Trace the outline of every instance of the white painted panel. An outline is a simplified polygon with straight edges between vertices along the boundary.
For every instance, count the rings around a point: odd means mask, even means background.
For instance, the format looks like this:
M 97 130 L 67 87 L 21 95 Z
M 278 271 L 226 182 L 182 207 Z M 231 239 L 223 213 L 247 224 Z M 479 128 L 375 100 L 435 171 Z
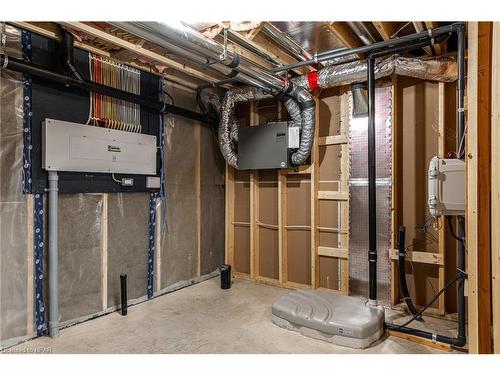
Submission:
M 46 119 L 43 125 L 43 168 L 47 170 L 83 172 L 146 174 L 156 174 L 156 137 L 148 135 L 103 128 L 93 126 L 50 119 Z

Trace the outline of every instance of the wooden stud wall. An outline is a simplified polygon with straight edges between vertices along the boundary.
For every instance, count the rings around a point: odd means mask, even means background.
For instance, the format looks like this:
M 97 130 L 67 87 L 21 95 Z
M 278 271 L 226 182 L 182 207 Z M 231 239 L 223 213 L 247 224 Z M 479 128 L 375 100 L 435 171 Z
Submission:
M 317 99 L 316 114 L 316 127 L 323 131 L 316 131 L 310 164 L 294 169 L 267 171 L 237 171 L 226 165 L 226 262 L 232 265 L 235 276 L 260 282 L 290 288 L 325 287 L 348 294 L 348 252 L 349 196 L 348 186 L 349 168 L 348 132 L 349 114 L 348 94 L 346 90 L 334 89 Z M 269 101 L 255 102 L 244 108 L 247 117 L 251 126 L 261 124 L 273 119 L 284 119 L 284 108 L 275 101 L 275 110 Z M 330 188 L 333 182 L 321 180 L 320 167 L 327 157 L 324 149 L 339 148 L 339 153 L 332 152 L 327 156 L 339 165 L 340 178 L 337 182 L 337 189 Z M 322 227 L 320 221 L 320 211 L 324 201 L 337 206 L 338 216 L 338 228 Z M 334 233 L 338 238 L 335 246 L 322 246 L 321 233 Z M 334 116 L 325 116 L 335 122 L 333 126 L 320 118 L 323 110 L 335 110 Z M 262 220 L 263 215 L 270 215 L 276 200 L 276 223 Z M 261 268 L 267 261 L 273 264 L 277 258 L 277 272 L 266 271 Z M 235 218 L 235 211 L 239 216 L 248 206 L 249 222 Z M 331 273 L 336 277 L 327 283 L 321 280 L 321 275 Z M 242 269 L 245 262 L 240 260 L 249 254 L 250 268 Z M 307 195 L 310 203 L 298 208 L 297 203 L 302 203 Z M 274 232 L 277 236 L 276 249 L 273 244 Z M 249 186 L 248 192 L 242 188 L 247 182 Z M 248 243 L 248 253 L 243 247 L 243 243 Z M 327 187 L 320 191 L 320 183 Z M 248 242 L 245 237 L 247 232 L 244 228 L 248 229 Z M 329 133 L 332 127 L 336 132 Z M 266 246 L 261 246 L 266 241 Z

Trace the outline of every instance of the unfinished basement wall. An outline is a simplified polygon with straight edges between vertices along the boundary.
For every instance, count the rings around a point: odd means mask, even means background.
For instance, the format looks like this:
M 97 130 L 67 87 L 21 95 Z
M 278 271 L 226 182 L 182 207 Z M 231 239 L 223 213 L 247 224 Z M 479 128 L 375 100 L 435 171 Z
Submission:
M 441 153 L 445 156 L 450 152 L 456 151 L 455 128 L 455 113 L 456 87 L 455 83 L 441 83 L 426 81 L 405 77 L 398 77 L 395 85 L 397 95 L 395 99 L 397 106 L 395 113 L 395 137 L 397 146 L 394 152 L 397 162 L 394 170 L 395 176 L 396 211 L 394 227 L 394 247 L 397 248 L 397 230 L 400 225 L 406 226 L 406 244 L 409 251 L 415 252 L 413 257 L 409 257 L 406 266 L 408 288 L 415 303 L 421 306 L 427 304 L 441 287 L 456 275 L 456 242 L 451 236 L 447 223 L 441 220 L 433 224 L 428 208 L 427 172 L 430 160 Z M 445 297 L 433 303 L 434 312 L 456 312 L 456 285 L 446 292 Z M 401 297 L 396 279 L 394 280 L 395 296 L 394 304 L 400 302 Z M 425 254 L 435 254 L 439 257 L 442 252 L 442 267 Z M 397 278 L 397 263 L 393 261 L 394 274 Z
M 96 193 L 92 194 L 60 194 L 58 231 L 59 253 L 59 295 L 61 326 L 65 327 L 116 310 L 120 302 L 120 273 L 127 273 L 129 305 L 147 300 L 148 282 L 148 253 L 150 210 L 150 193 Z M 192 121 L 167 114 L 164 118 L 165 145 L 163 158 L 165 163 L 166 200 L 156 202 L 156 222 L 153 284 L 155 296 L 189 285 L 213 273 L 224 260 L 224 233 L 220 229 L 224 219 L 224 164 L 214 137 L 214 130 Z M 0 81 L 0 290 L 0 348 L 7 347 L 38 335 L 35 320 L 35 269 L 41 265 L 34 259 L 34 196 L 23 192 L 23 76 L 3 69 Z M 165 89 L 173 96 L 176 105 L 196 110 L 195 92 L 167 84 Z M 20 57 L 20 31 L 7 25 L 7 55 Z M 44 246 L 42 267 L 44 314 L 48 322 L 48 295 L 47 250 Z M 44 238 L 46 242 L 47 217 L 43 212 Z

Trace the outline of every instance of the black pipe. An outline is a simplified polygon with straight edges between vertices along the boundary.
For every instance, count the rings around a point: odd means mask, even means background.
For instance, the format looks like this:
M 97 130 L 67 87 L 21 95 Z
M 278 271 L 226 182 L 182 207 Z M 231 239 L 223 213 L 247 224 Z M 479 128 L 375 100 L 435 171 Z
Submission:
M 216 120 L 196 112 L 166 103 L 154 101 L 142 96 L 89 81 L 76 79 L 68 76 L 51 71 L 39 66 L 25 62 L 21 60 L 3 55 L 0 55 L 0 66 L 4 65 L 6 59 L 8 60 L 5 68 L 11 70 L 37 77 L 43 80 L 62 85 L 67 89 L 72 88 L 80 89 L 89 92 L 93 92 L 126 101 L 138 104 L 156 112 L 177 115 L 207 124 L 213 125 Z
M 121 290 L 121 315 L 126 316 L 128 312 L 127 309 L 128 302 L 127 293 L 127 275 L 125 274 L 121 274 L 120 276 Z
M 376 136 L 375 131 L 375 73 L 374 69 L 375 65 L 375 59 L 370 56 L 367 61 L 368 67 L 367 71 L 368 101 L 368 184 L 369 228 L 369 247 L 368 251 L 369 269 L 369 300 L 376 304 L 377 296 L 377 252 L 376 229 L 376 167 L 375 140 Z
M 405 233 L 405 227 L 400 225 L 399 232 L 399 250 L 398 254 L 399 282 L 402 294 L 405 302 L 410 312 L 413 316 L 417 316 L 417 311 L 409 294 L 406 278 L 405 264 L 406 258 Z M 422 318 L 418 316 L 417 320 L 422 320 Z
M 74 64 L 74 38 L 72 34 L 65 29 L 61 28 L 61 38 L 62 58 L 62 62 L 65 69 L 72 77 L 81 81 L 83 79 L 80 73 Z
M 463 347 L 466 343 L 466 303 L 464 290 L 465 280 L 467 277 L 465 270 L 465 263 L 466 251 L 464 241 L 460 240 L 457 246 L 457 269 L 460 275 L 457 281 L 457 312 L 458 318 L 457 337 L 449 337 L 421 330 L 385 323 L 387 328 L 393 330 L 432 340 L 441 342 L 458 347 Z M 456 136 L 457 151 L 464 134 L 465 120 L 464 105 L 465 83 L 465 26 L 463 22 L 453 24 L 453 31 L 457 33 L 457 68 L 458 72 L 457 83 L 457 126 Z M 465 225 L 463 216 L 457 216 L 457 238 L 465 238 Z
M 326 51 L 319 54 L 310 59 L 278 67 L 271 70 L 271 71 L 276 72 L 293 69 L 314 64 L 333 59 L 366 53 L 371 53 L 372 51 L 379 50 L 390 47 L 399 46 L 424 39 L 454 32 L 458 32 L 458 30 L 464 26 L 463 22 L 458 22 L 450 25 L 440 27 L 400 37 L 395 39 L 391 39 L 355 48 L 349 49 L 345 48 L 340 50 Z

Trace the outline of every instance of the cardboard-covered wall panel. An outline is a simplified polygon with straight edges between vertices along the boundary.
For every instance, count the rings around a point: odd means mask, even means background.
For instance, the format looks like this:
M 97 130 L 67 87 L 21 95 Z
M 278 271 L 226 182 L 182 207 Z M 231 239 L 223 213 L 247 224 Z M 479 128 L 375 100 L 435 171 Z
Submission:
M 259 229 L 259 276 L 262 276 L 275 279 L 279 279 L 279 263 L 278 242 L 279 238 L 277 229 L 261 227 Z
M 287 255 L 288 263 L 287 272 L 289 281 L 305 284 L 311 284 L 311 255 L 310 230 L 303 228 L 293 228 L 293 226 L 309 226 L 311 223 L 310 176 L 289 176 L 287 180 L 287 226 L 291 226 L 287 230 Z
M 402 77 L 398 77 L 398 103 L 400 103 L 398 123 L 402 128 L 401 132 L 400 167 L 398 171 L 400 178 L 398 187 L 400 196 L 400 224 L 406 226 L 406 244 L 415 251 L 438 252 L 437 231 L 430 227 L 427 235 L 422 229 L 424 222 L 430 217 L 427 202 L 428 193 L 427 172 L 429 163 L 433 156 L 438 155 L 438 138 L 439 114 L 438 83 L 424 81 Z M 438 267 L 414 263 L 413 265 L 414 275 L 411 266 L 407 266 L 407 279 L 411 295 L 415 298 L 415 303 L 425 305 L 433 296 L 438 289 L 437 274 Z M 456 94 L 448 91 L 448 98 L 452 103 Z M 454 141 L 454 134 L 447 134 L 447 138 L 451 137 Z M 451 268 L 455 269 L 454 262 Z
M 147 279 L 148 241 L 149 205 L 150 193 L 109 193 L 108 198 L 108 236 L 107 259 L 107 276 L 108 306 L 115 306 L 120 304 L 120 274 L 127 273 L 127 293 L 129 299 L 139 298 L 147 294 Z
M 288 260 L 287 265 L 288 281 L 309 285 L 311 284 L 311 247 L 310 230 L 288 230 L 287 232 L 287 244 Z
M 336 258 L 327 257 L 319 256 L 319 286 L 325 288 L 336 290 L 339 290 L 339 260 Z
M 248 274 L 250 273 L 250 230 L 249 226 L 244 226 L 234 225 L 234 255 L 235 271 Z
M 102 303 L 101 262 L 101 234 L 102 194 L 60 194 L 58 209 L 58 256 L 59 278 L 59 301 L 61 318 L 62 322 L 95 313 L 101 310 Z
M 333 88 L 323 93 L 319 102 L 319 130 L 318 134 L 321 137 L 332 135 L 336 135 L 340 133 L 340 93 L 339 88 Z
M 250 185 L 249 181 L 236 181 L 234 188 L 235 192 L 234 213 L 234 221 L 239 222 L 250 222 Z
M 320 189 L 326 189 L 325 183 L 334 184 L 332 181 L 339 181 L 341 177 L 341 166 L 340 159 L 342 155 L 340 145 L 330 145 L 326 146 L 319 147 L 319 156 L 320 162 L 319 167 L 320 185 Z M 338 183 L 337 186 L 335 190 L 338 190 Z M 326 181 L 322 184 L 321 181 Z
M 259 200 L 259 216 L 258 220 L 265 224 L 278 225 L 278 193 L 277 172 L 273 170 L 274 171 L 259 171 Z

